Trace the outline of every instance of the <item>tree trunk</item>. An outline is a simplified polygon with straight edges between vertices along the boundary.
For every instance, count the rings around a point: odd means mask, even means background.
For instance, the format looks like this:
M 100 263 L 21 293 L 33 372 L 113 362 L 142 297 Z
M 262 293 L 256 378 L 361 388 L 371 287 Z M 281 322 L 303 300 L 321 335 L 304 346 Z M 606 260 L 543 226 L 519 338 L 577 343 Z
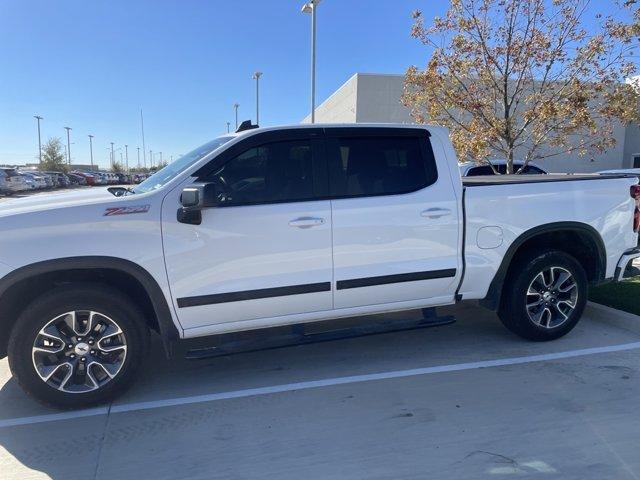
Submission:
M 508 153 L 506 169 L 506 173 L 509 174 L 513 174 L 514 172 L 514 165 L 513 167 L 514 155 L 513 148 L 509 148 Z

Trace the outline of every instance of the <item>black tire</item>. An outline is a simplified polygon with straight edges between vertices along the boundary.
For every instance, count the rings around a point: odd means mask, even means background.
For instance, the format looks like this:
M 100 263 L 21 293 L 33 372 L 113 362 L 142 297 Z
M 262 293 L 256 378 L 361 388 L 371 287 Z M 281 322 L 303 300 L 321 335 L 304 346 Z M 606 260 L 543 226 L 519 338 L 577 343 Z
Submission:
M 27 393 L 42 403 L 59 408 L 81 408 L 110 401 L 123 392 L 133 381 L 140 365 L 146 356 L 149 343 L 149 330 L 140 311 L 129 297 L 106 285 L 90 284 L 86 285 L 72 284 L 51 290 L 32 302 L 19 316 L 9 338 L 8 353 L 9 365 L 13 376 Z M 79 368 L 84 372 L 86 382 L 94 385 L 87 387 L 81 385 L 77 386 L 78 391 L 73 393 L 59 390 L 44 380 L 36 370 L 36 353 L 32 353 L 35 340 L 45 338 L 39 332 L 54 319 L 71 311 L 95 311 L 102 315 L 94 317 L 96 325 L 111 319 L 123 334 L 115 337 L 117 346 L 126 345 L 124 353 L 112 348 L 116 353 L 103 353 L 102 346 L 96 352 L 100 355 L 124 355 L 117 364 L 119 369 L 111 379 L 106 374 L 107 370 L 101 369 L 94 365 L 92 379 L 86 379 L 87 359 L 101 360 L 96 356 L 83 358 L 76 352 L 78 337 L 66 336 L 70 344 L 62 348 L 74 348 L 53 355 L 62 357 L 61 362 L 77 365 L 81 359 L 85 366 L 71 368 L 63 366 L 60 375 Z M 103 370 L 104 383 L 94 381 Z M 95 346 L 104 341 L 90 339 Z M 87 342 L 93 332 L 85 334 Z M 82 391 L 83 388 L 96 388 L 90 391 Z M 104 362 L 109 367 L 115 369 L 110 362 Z M 75 360 L 69 360 L 72 353 Z M 103 324 L 105 335 L 107 330 Z M 109 339 L 110 346 L 114 343 Z
M 552 250 L 544 252 L 533 252 L 519 259 L 512 267 L 505 281 L 498 315 L 503 324 L 512 332 L 526 339 L 536 341 L 548 341 L 562 337 L 572 330 L 581 318 L 587 301 L 588 282 L 585 270 L 575 258 L 562 251 Z M 574 294 L 573 288 L 567 293 L 558 293 L 559 289 L 539 288 L 542 284 L 539 276 L 540 272 L 547 272 L 547 277 L 543 277 L 542 282 L 549 280 L 548 272 L 553 268 L 558 281 L 561 277 L 558 272 L 562 275 L 567 271 L 571 276 L 564 288 L 571 285 L 574 280 L 577 299 L 566 298 Z M 528 295 L 528 292 L 543 291 L 547 295 L 548 303 L 544 300 L 545 296 L 536 294 Z M 549 311 L 543 313 L 539 324 L 533 320 L 545 309 Z M 527 308 L 527 303 L 533 305 L 539 301 L 543 305 Z M 550 321 L 554 314 L 557 318 L 556 322 Z M 575 304 L 574 308 L 570 309 L 570 304 Z

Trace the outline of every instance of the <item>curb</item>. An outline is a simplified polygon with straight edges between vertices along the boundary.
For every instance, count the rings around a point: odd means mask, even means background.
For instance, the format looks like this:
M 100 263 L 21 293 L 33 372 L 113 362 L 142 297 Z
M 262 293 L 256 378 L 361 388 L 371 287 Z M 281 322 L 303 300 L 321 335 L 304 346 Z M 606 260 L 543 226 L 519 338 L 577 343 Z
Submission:
M 588 309 L 596 314 L 593 319 L 600 322 L 614 325 L 640 335 L 640 316 L 597 303 L 589 301 L 587 303 Z

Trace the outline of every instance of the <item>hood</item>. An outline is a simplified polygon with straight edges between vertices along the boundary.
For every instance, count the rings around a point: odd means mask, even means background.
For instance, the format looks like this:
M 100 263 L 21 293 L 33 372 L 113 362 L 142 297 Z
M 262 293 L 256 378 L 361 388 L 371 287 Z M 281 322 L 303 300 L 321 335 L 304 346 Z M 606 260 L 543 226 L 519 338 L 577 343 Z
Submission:
M 99 203 L 117 198 L 108 191 L 106 187 L 102 188 L 98 187 L 94 187 L 71 191 L 52 192 L 20 198 L 12 198 L 8 200 L 0 201 L 0 217 L 11 215 L 52 209 L 64 207 L 71 207 Z

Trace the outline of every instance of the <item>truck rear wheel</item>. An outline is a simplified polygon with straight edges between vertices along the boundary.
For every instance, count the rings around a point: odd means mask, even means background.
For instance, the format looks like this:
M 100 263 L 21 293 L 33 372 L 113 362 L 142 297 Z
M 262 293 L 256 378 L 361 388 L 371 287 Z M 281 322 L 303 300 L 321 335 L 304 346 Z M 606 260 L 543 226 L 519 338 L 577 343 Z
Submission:
M 537 341 L 546 341 L 560 338 L 573 329 L 582 316 L 587 300 L 587 277 L 584 269 L 574 257 L 561 251 L 536 252 L 520 259 L 511 269 L 505 281 L 501 305 L 498 314 L 502 322 L 509 330 L 526 339 Z
M 38 298 L 23 311 L 11 333 L 8 350 L 9 364 L 13 376 L 27 393 L 43 403 L 62 408 L 79 408 L 108 401 L 125 390 L 133 380 L 148 348 L 148 329 L 139 310 L 128 297 L 116 290 L 102 285 L 70 285 L 54 289 Z

